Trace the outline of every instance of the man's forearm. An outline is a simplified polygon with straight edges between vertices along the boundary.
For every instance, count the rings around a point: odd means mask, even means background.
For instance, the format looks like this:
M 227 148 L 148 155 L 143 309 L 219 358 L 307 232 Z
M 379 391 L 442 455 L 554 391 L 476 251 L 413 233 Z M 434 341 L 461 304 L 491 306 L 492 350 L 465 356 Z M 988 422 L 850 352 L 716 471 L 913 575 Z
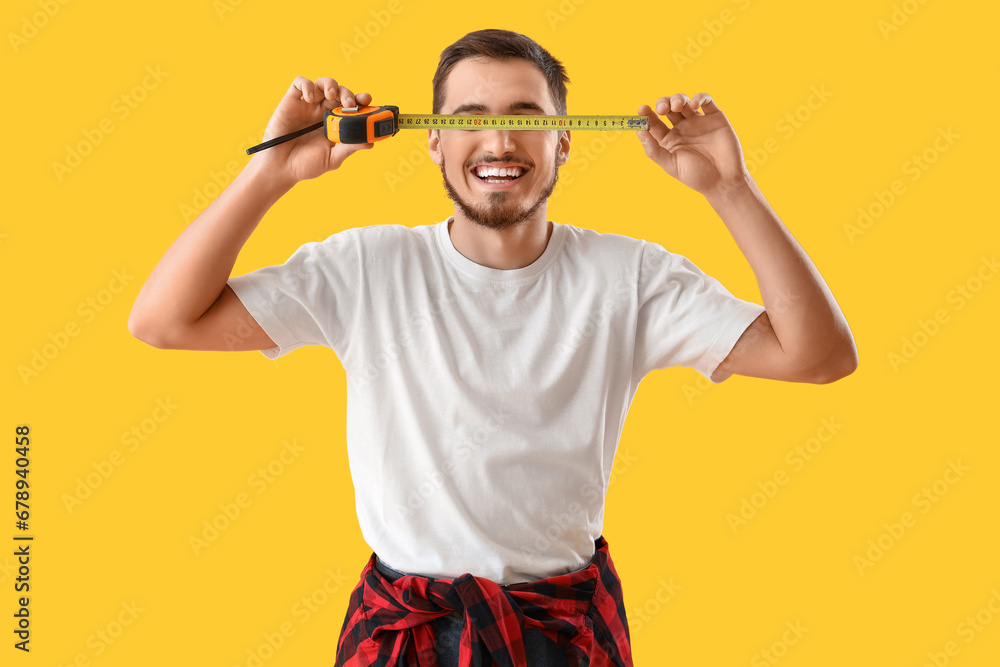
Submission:
M 238 254 L 268 209 L 291 188 L 292 184 L 274 179 L 252 159 L 230 185 L 194 220 L 187 226 L 162 257 L 139 292 L 129 318 L 129 329 L 144 339 L 162 337 L 167 330 L 188 325 L 199 319 L 220 295 L 230 275 Z
M 848 325 L 832 293 L 814 264 L 768 203 L 752 178 L 747 175 L 746 182 L 720 189 L 706 197 L 725 224 L 754 272 L 771 325 L 785 355 L 803 369 L 822 366 L 847 367 L 856 362 L 857 352 Z

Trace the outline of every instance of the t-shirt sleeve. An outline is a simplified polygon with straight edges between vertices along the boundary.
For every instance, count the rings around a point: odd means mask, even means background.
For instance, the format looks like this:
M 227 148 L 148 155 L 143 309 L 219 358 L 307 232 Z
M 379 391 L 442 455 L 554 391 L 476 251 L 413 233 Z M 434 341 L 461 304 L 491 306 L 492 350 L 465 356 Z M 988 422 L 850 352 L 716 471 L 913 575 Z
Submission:
M 763 306 L 734 297 L 718 280 L 707 275 L 685 257 L 667 251 L 659 244 L 643 242 L 638 284 L 638 309 L 634 369 L 640 379 L 652 370 L 676 366 L 693 368 L 709 379 L 746 329 L 764 310 Z
M 277 346 L 260 351 L 269 359 L 275 359 L 303 346 L 314 345 L 328 346 L 341 355 L 352 320 L 352 295 L 357 293 L 357 248 L 354 235 L 347 230 L 319 242 L 308 242 L 299 247 L 284 264 L 261 268 L 246 274 L 229 278 L 228 283 L 252 316 Z

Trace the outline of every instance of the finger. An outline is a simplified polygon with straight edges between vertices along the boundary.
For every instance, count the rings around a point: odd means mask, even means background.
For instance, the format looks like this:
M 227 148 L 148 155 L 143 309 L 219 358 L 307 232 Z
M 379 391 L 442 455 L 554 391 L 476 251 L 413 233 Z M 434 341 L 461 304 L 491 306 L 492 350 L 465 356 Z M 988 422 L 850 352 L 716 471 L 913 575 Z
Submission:
M 353 92 L 345 86 L 341 85 L 339 88 L 339 99 L 343 107 L 351 107 L 358 106 L 356 98 Z
M 703 101 L 701 107 L 707 116 L 708 115 L 719 113 L 722 113 L 720 109 L 715 102 L 711 97 L 707 97 L 706 101 Z
M 304 83 L 308 81 L 305 77 L 297 76 L 290 85 L 283 98 L 289 98 L 297 101 L 302 99 L 302 88 Z
M 638 115 L 648 116 L 648 134 L 652 136 L 654 140 L 659 143 L 663 141 L 670 131 L 668 127 L 648 105 L 641 105 L 638 111 Z
M 662 97 L 657 100 L 656 106 L 657 114 L 666 116 L 672 125 L 676 125 L 684 117 L 679 113 L 671 110 L 671 97 Z
M 315 85 L 327 94 L 331 91 L 335 92 L 338 91 L 339 87 L 336 81 L 330 77 L 322 77 L 315 80 Z
M 328 109 L 334 109 L 340 106 L 351 106 L 349 105 L 341 105 L 340 100 L 340 92 L 341 86 L 335 81 L 331 79 L 329 88 L 326 92 L 326 98 L 323 102 L 323 106 Z
M 714 108 L 713 112 L 719 109 L 713 105 L 711 96 L 706 93 L 698 93 L 692 98 L 692 102 L 695 109 L 701 109 L 705 114 L 709 113 L 707 105 L 711 104 Z
M 297 76 L 293 82 L 288 92 L 289 95 L 293 95 L 297 98 L 308 103 L 313 103 L 318 101 L 316 94 L 316 88 L 314 82 L 305 77 Z
M 317 87 L 322 91 L 323 97 L 320 101 L 324 109 L 329 110 L 339 106 L 339 85 L 335 80 L 329 77 L 324 77 L 316 80 Z
M 692 100 L 685 94 L 681 93 L 674 96 L 671 100 L 671 108 L 681 113 L 684 118 L 692 118 L 699 114 L 697 112 L 697 106 L 692 106 Z
M 368 93 L 360 93 L 356 95 L 356 100 L 360 105 L 365 106 L 369 105 L 372 100 L 372 96 Z
M 669 98 L 671 111 L 681 112 L 684 106 L 689 100 L 688 96 L 683 93 L 676 93 Z

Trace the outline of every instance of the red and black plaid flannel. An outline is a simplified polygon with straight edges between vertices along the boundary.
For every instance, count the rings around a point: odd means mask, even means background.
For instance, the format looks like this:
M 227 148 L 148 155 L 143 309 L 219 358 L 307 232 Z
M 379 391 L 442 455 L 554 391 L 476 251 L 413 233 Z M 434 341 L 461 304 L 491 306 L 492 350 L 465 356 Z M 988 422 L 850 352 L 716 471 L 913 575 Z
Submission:
M 352 594 L 338 645 L 336 667 L 400 666 L 437 667 L 433 631 L 428 622 L 455 611 L 464 612 L 466 622 L 461 636 L 459 664 L 465 667 L 527 667 L 522 631 L 535 627 L 565 650 L 568 665 L 596 667 L 632 667 L 629 635 L 620 581 L 608 551 L 607 542 L 602 535 L 595 542 L 596 553 L 590 565 L 582 570 L 537 581 L 503 586 L 467 573 L 453 580 L 408 575 L 391 582 L 375 569 L 376 556 L 373 552 Z

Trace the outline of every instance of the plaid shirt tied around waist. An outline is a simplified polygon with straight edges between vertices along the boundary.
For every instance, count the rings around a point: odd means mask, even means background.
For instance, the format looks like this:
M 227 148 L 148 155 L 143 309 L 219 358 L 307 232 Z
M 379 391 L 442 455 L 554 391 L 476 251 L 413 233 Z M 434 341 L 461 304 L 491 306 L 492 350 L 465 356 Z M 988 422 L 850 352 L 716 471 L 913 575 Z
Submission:
M 503 586 L 467 573 L 455 579 L 434 579 L 410 574 L 392 582 L 375 569 L 376 554 L 372 554 L 351 597 L 337 649 L 336 667 L 402 666 L 437 667 L 433 631 L 428 622 L 456 611 L 465 613 L 465 622 L 460 641 L 459 664 L 465 667 L 527 667 L 523 636 L 525 628 L 537 628 L 566 651 L 567 664 L 573 667 L 632 667 L 632 656 L 620 581 L 609 554 L 607 542 L 602 535 L 595 542 L 595 555 L 588 568 L 536 581 Z

